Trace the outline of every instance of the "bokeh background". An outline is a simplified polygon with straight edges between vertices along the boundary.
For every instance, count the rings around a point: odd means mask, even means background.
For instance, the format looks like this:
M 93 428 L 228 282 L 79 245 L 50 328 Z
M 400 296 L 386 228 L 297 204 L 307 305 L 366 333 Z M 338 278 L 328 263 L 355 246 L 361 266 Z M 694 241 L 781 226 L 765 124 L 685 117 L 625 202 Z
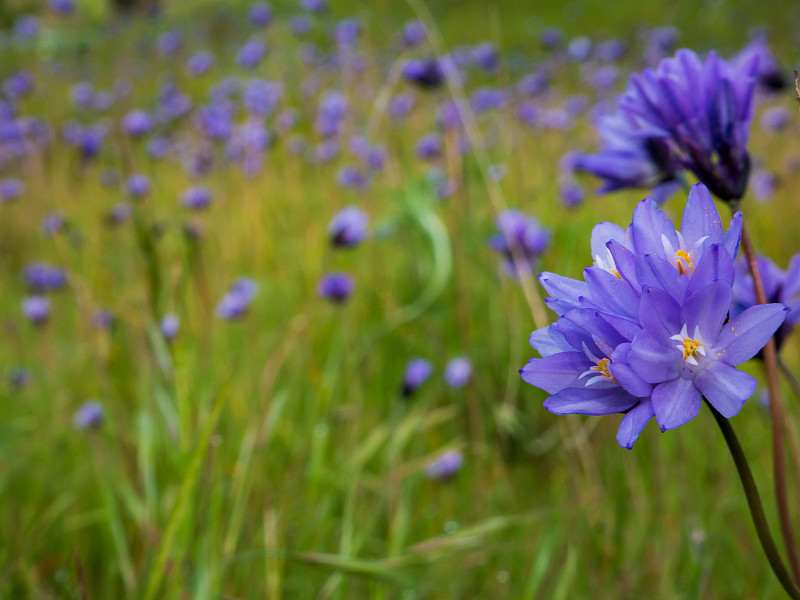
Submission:
M 0 598 L 556 598 L 779 598 L 781 593 L 761 553 L 729 455 L 709 413 L 665 435 L 651 422 L 631 452 L 613 441 L 619 417 L 553 417 L 541 407 L 545 394 L 521 382 L 518 372 L 532 354 L 527 337 L 542 318 L 537 284 L 509 277 L 489 245 L 498 211 L 506 206 L 532 216 L 549 232 L 549 244 L 533 268 L 578 277 L 589 263 L 591 226 L 604 219 L 624 225 L 646 190 L 596 196 L 597 181 L 565 169 L 565 154 L 598 148 L 593 122 L 624 88 L 629 75 L 682 47 L 731 57 L 763 33 L 787 78 L 800 53 L 800 5 L 793 1 L 633 2 L 429 1 L 437 36 L 410 47 L 402 43 L 403 27 L 428 15 L 403 2 L 332 0 L 321 13 L 273 0 L 268 25 L 253 22 L 251 2 L 163 0 L 159 9 L 121 11 L 103 0 L 76 0 L 71 14 L 61 14 L 46 2 L 4 0 L 0 6 L 0 181 L 18 181 L 0 207 Z M 759 97 L 750 146 L 755 168 L 745 207 L 756 246 L 783 268 L 798 248 L 800 117 L 792 87 Z M 401 75 L 404 62 L 442 51 L 463 57 L 463 91 L 474 110 L 475 139 L 440 117 L 453 97 L 447 85 L 423 90 Z M 769 416 L 755 397 L 733 421 L 771 508 Z M 357 206 L 369 216 L 369 236 L 355 248 L 332 247 L 328 223 L 346 206 Z M 318 296 L 319 279 L 333 270 L 349 273 L 356 284 L 347 303 L 334 304 Z M 243 92 L 254 78 L 278 84 L 274 107 L 255 113 L 246 106 Z M 334 92 L 347 99 L 334 136 L 321 134 L 317 121 L 321 103 Z M 241 314 L 220 315 L 219 301 L 243 276 L 256 285 Z M 401 394 L 406 366 L 413 357 L 429 360 L 433 373 L 410 394 Z M 442 373 L 455 357 L 468 357 L 473 375 L 464 387 L 449 386 Z M 38 262 L 63 271 L 65 282 L 37 289 L 26 269 Z M 49 316 L 37 325 L 22 306 L 33 294 L 49 299 Z M 133 136 L 124 121 L 136 109 L 153 117 L 147 132 Z M 212 198 L 204 211 L 185 206 L 186 190 L 203 186 Z M 254 40 L 265 44 L 264 57 L 251 67 L 242 65 L 241 48 Z M 193 73 L 186 61 L 202 50 L 214 57 L 206 74 Z M 461 457 L 446 478 L 429 466 L 444 455 Z M 679 219 L 686 193 L 678 190 L 663 208 Z M 782 349 L 787 365 L 800 368 L 796 338 Z M 103 411 L 84 423 L 75 414 L 90 399 Z M 475 48 L 489 42 L 497 65 L 483 65 Z M 180 319 L 171 341 L 160 326 L 166 314 Z M 343 41 L 343 19 L 357 19 L 359 34 Z M 132 175 L 147 177 L 147 193 L 131 193 Z M 597 50 L 611 40 L 624 50 L 606 59 Z M 419 141 L 430 134 L 439 147 L 420 156 Z M 553 49 L 541 43 L 550 28 L 562 36 Z M 221 104 L 228 117 L 203 117 L 204 110 Z M 532 73 L 543 78 L 540 88 L 519 85 Z M 210 133 L 208 119 L 232 130 L 226 134 Z M 370 166 L 363 146 L 380 154 Z M 307 33 L 292 19 L 305 17 Z M 762 115 L 782 115 L 782 125 Z

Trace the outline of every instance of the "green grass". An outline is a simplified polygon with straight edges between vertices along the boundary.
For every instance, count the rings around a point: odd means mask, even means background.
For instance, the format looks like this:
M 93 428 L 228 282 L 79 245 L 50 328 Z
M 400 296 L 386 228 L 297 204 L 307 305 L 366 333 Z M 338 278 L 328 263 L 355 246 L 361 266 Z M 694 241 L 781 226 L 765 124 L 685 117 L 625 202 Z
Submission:
M 613 441 L 619 418 L 553 417 L 541 407 L 545 394 L 521 382 L 517 372 L 532 354 L 527 342 L 534 321 L 519 284 L 500 275 L 497 259 L 486 247 L 495 214 L 475 157 L 457 158 L 454 138 L 446 141 L 453 160 L 443 167 L 461 184 L 451 199 L 437 202 L 413 153 L 415 140 L 432 129 L 437 96 L 420 94 L 414 117 L 400 127 L 375 111 L 376 89 L 400 90 L 375 66 L 350 84 L 350 97 L 369 92 L 353 105 L 350 134 L 366 129 L 391 149 L 385 173 L 362 195 L 335 186 L 336 166 L 315 167 L 287 153 L 279 140 L 262 172 L 250 179 L 231 169 L 217 171 L 205 182 L 216 195 L 198 244 L 186 241 L 178 196 L 192 182 L 177 163 L 150 161 L 142 147 L 112 135 L 98 163 L 82 169 L 63 145 L 20 166 L 28 189 L 22 200 L 0 206 L 0 365 L 31 367 L 34 381 L 22 390 L 0 385 L 0 598 L 374 598 L 378 599 L 777 598 L 782 594 L 761 553 L 729 455 L 709 413 L 665 435 L 652 422 L 630 453 Z M 785 56 L 795 41 L 799 15 L 792 3 L 720 2 L 698 14 L 695 3 L 584 3 L 535 5 L 520 1 L 493 4 L 470 1 L 434 3 L 433 10 L 448 44 L 496 39 L 508 54 L 539 59 L 535 33 L 544 24 L 559 24 L 571 32 L 628 36 L 641 24 L 676 23 L 689 46 L 739 48 L 748 27 L 761 20 L 772 26 L 776 48 Z M 589 232 L 600 219 L 626 224 L 640 192 L 619 193 L 567 211 L 558 203 L 557 166 L 561 154 L 575 146 L 594 147 L 593 133 L 584 125 L 567 134 L 522 132 L 510 108 L 480 119 L 490 162 L 506 164 L 509 173 L 498 187 L 509 205 L 535 215 L 554 232 L 542 269 L 577 276 L 590 261 Z M 176 68 L 151 52 L 159 26 L 137 21 L 112 34 L 87 22 L 54 31 L 35 49 L 2 48 L 1 67 L 24 66 L 37 74 L 37 91 L 21 108 L 60 124 L 72 111 L 66 95 L 73 80 L 89 77 L 102 90 L 123 74 L 134 82 L 131 102 L 113 109 L 113 116 L 154 97 L 163 76 Z M 752 153 L 781 176 L 781 186 L 771 203 L 746 205 L 752 237 L 781 267 L 798 248 L 792 216 L 797 208 L 798 175 L 783 168 L 786 156 L 800 153 L 796 125 L 772 136 L 753 130 Z M 217 75 L 232 67 L 234 50 L 242 41 L 240 14 L 214 18 L 191 2 L 168 3 L 168 22 L 196 35 L 188 45 L 210 44 L 218 53 Z M 37 330 L 21 319 L 21 269 L 34 259 L 67 267 L 71 285 L 54 296 L 52 322 Z M 773 520 L 768 417 L 754 400 L 734 420 Z M 123 195 L 98 183 L 104 166 L 149 174 L 155 190 L 118 229 L 104 226 L 103 216 Z M 325 228 L 335 210 L 355 202 L 369 212 L 377 236 L 350 252 L 333 252 Z M 278 27 L 258 76 L 285 81 L 292 104 L 302 103 L 296 42 Z M 384 0 L 368 11 L 336 2 L 335 15 L 361 14 L 366 22 L 365 48 L 386 48 L 386 36 L 413 14 L 407 5 Z M 252 276 L 261 288 L 246 319 L 229 324 L 214 317 L 214 306 L 234 278 Z M 349 270 L 356 278 L 356 294 L 345 307 L 333 307 L 316 298 L 316 281 L 329 270 Z M 406 362 L 412 355 L 432 359 L 437 374 L 406 402 L 397 393 Z M 465 468 L 446 484 L 425 479 L 424 464 L 448 448 L 464 451 Z M 88 398 L 101 398 L 108 416 L 99 432 L 79 433 L 71 426 L 73 411 Z M 469 355 L 475 367 L 475 380 L 461 392 L 446 388 L 440 373 L 450 357 Z M 72 233 L 48 239 L 38 233 L 41 216 L 57 208 L 68 214 Z M 157 320 L 168 311 L 181 315 L 181 332 L 172 346 L 158 335 Z M 119 319 L 112 331 L 93 331 L 90 316 L 101 307 L 113 308 Z M 197 100 L 204 98 L 210 79 L 192 81 L 178 67 L 176 81 Z M 577 71 L 557 74 L 558 87 L 579 91 Z M 340 71 L 321 74 L 320 89 L 345 86 Z M 787 362 L 798 368 L 797 339 L 785 349 Z M 677 217 L 683 206 L 677 196 L 666 207 Z M 292 12 L 275 1 L 278 14 Z

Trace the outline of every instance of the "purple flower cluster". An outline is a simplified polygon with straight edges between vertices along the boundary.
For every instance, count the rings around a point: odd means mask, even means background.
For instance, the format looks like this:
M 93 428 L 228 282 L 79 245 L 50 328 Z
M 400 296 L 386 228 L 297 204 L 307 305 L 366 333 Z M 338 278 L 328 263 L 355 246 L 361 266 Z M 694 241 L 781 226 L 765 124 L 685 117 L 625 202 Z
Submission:
M 626 90 L 617 100 L 617 112 L 601 119 L 599 129 L 602 142 L 599 154 L 581 157 L 575 166 L 604 179 L 601 193 L 627 187 L 652 187 L 674 179 L 681 170 L 688 169 L 719 198 L 727 201 L 741 198 L 745 191 L 750 170 L 750 159 L 747 148 L 759 56 L 727 62 L 712 52 L 704 61 L 691 50 L 682 49 L 673 57 L 662 60 L 657 67 L 632 76 Z
M 631 448 L 648 421 L 654 416 L 662 431 L 679 427 L 698 415 L 703 397 L 726 418 L 736 415 L 757 387 L 754 377 L 734 368 L 755 356 L 785 319 L 789 309 L 780 303 L 752 306 L 731 316 L 735 273 L 734 262 L 741 236 L 741 213 L 735 214 L 726 232 L 708 189 L 700 183 L 691 188 L 679 232 L 649 197 L 636 206 L 631 224 L 627 229 L 608 223 L 599 223 L 591 234 L 594 265 L 585 269 L 583 282 L 547 272 L 539 280 L 550 296 L 546 301 L 559 317 L 554 325 L 532 332 L 530 342 L 543 358 L 533 358 L 520 372 L 523 380 L 551 394 L 544 406 L 553 413 L 598 415 L 625 413 L 616 438 L 621 447 Z
M 233 283 L 229 291 L 225 294 L 217 305 L 216 310 L 217 316 L 225 320 L 234 320 L 245 315 L 253 298 L 257 292 L 257 284 L 248 278 L 240 278 Z
M 496 220 L 496 224 L 499 232 L 491 237 L 489 241 L 490 248 L 501 254 L 504 259 L 503 268 L 506 273 L 513 276 L 534 270 L 538 257 L 546 250 L 549 240 L 549 232 L 539 225 L 538 221 L 532 216 L 527 216 L 516 210 L 506 210 L 499 214 Z

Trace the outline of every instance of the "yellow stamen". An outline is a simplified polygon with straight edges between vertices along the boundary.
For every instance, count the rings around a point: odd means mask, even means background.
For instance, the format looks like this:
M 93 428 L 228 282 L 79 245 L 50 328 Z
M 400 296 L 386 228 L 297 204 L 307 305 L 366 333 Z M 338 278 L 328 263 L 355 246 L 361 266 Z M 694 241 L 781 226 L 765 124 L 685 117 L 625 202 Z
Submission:
M 680 275 L 686 274 L 690 275 L 694 272 L 694 267 L 691 255 L 684 250 L 680 248 L 675 254 L 677 265 L 678 270 Z
M 608 366 L 610 359 L 606 358 L 598 360 L 596 366 L 589 367 L 591 370 L 599 372 L 602 377 L 611 381 L 616 381 L 609 371 Z
M 686 362 L 687 358 L 694 358 L 696 354 L 702 345 L 698 342 L 692 339 L 688 338 L 683 341 L 683 358 Z

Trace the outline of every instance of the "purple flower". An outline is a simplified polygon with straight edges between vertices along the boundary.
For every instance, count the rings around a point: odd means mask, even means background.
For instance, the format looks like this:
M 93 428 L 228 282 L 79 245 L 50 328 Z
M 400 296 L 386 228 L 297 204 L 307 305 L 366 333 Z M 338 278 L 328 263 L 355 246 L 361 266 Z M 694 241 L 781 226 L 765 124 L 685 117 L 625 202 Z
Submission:
M 111 328 L 114 324 L 116 320 L 115 314 L 110 310 L 106 309 L 102 309 L 94 314 L 91 319 L 92 327 L 99 330 L 106 330 Z
M 194 53 L 188 60 L 186 64 L 187 71 L 192 75 L 196 77 L 206 74 L 214 65 L 214 55 L 208 51 L 205 50 Z
M 481 113 L 496 109 L 500 109 L 506 106 L 507 102 L 507 95 L 505 91 L 500 89 L 488 87 L 484 87 L 474 91 L 470 99 L 470 103 L 475 113 Z
M 342 20 L 336 24 L 334 32 L 335 39 L 338 45 L 343 46 L 352 46 L 357 42 L 361 29 L 361 25 L 359 20 L 355 18 L 350 18 Z
M 348 111 L 348 99 L 342 94 L 335 91 L 328 91 L 323 97 L 318 107 L 315 125 L 317 132 L 324 137 L 333 137 L 338 135 Z
M 577 62 L 583 62 L 589 58 L 593 47 L 592 41 L 587 37 L 582 36 L 571 39 L 567 47 L 567 57 L 571 60 Z
M 253 39 L 244 44 L 238 51 L 236 59 L 237 64 L 243 68 L 248 69 L 254 69 L 263 59 L 266 53 L 266 45 L 261 40 Z
M 23 388 L 31 381 L 32 375 L 30 370 L 26 368 L 17 367 L 10 369 L 9 376 L 9 382 L 12 387 L 17 388 Z
M 463 357 L 459 357 L 452 360 L 446 365 L 444 374 L 447 384 L 453 388 L 461 388 L 467 385 L 470 381 L 472 377 L 472 362 L 467 358 Z
M 66 222 L 66 218 L 62 212 L 54 212 L 48 214 L 43 217 L 40 227 L 43 234 L 52 236 L 64 229 Z
M 368 215 L 356 207 L 351 206 L 342 210 L 334 216 L 329 225 L 328 231 L 331 242 L 335 247 L 346 248 L 350 248 L 356 246 L 366 238 L 368 231 Z
M 426 465 L 425 470 L 426 475 L 429 479 L 441 481 L 451 479 L 461 468 L 463 464 L 463 456 L 458 450 L 451 450 L 444 453 L 439 457 Z
M 175 315 L 169 314 L 164 316 L 160 323 L 160 330 L 163 336 L 166 340 L 171 341 L 175 338 L 179 330 L 180 324 L 179 318 Z
M 432 374 L 432 367 L 430 362 L 424 359 L 418 358 L 410 360 L 406 368 L 402 385 L 401 392 L 404 397 L 408 397 L 414 394 L 417 390 Z
M 69 15 L 73 13 L 75 7 L 74 0 L 50 0 L 49 5 L 50 10 L 55 13 L 62 16 Z
M 415 84 L 423 89 L 430 89 L 438 87 L 445 80 L 445 74 L 443 69 L 438 60 L 434 58 L 426 59 L 411 59 L 406 62 L 402 72 L 403 76 L 406 80 Z
M 629 115 L 640 128 L 636 135 L 663 140 L 677 156 L 682 166 L 690 170 L 719 198 L 726 201 L 741 198 L 746 188 L 750 167 L 750 159 L 747 149 L 749 127 L 753 114 L 753 96 L 757 63 L 755 58 L 737 63 L 730 63 L 720 59 L 713 51 L 704 62 L 693 51 L 683 49 L 678 51 L 674 57 L 660 61 L 656 69 L 647 69 L 641 74 L 633 75 L 626 91 L 618 100 L 619 109 Z
M 248 13 L 248 20 L 251 25 L 258 27 L 266 27 L 271 22 L 272 14 L 271 6 L 265 2 L 254 2 L 251 6 Z
M 37 296 L 31 296 L 24 299 L 22 303 L 22 310 L 26 317 L 35 325 L 42 325 L 48 320 L 50 312 L 50 302 L 48 298 Z
M 389 112 L 393 119 L 397 120 L 401 120 L 408 116 L 413 109 L 415 104 L 415 99 L 413 95 L 405 93 L 394 96 L 389 103 Z
M 191 210 L 202 210 L 206 209 L 210 206 L 212 199 L 212 193 L 205 187 L 200 186 L 188 189 L 183 195 L 182 202 L 183 206 Z
M 755 391 L 757 383 L 754 377 L 734 368 L 755 356 L 782 323 L 789 309 L 780 304 L 768 304 L 749 308 L 726 323 L 732 297 L 731 289 L 725 282 L 717 281 L 704 286 L 679 305 L 670 295 L 656 288 L 643 289 L 639 316 L 643 330 L 633 339 L 629 358 L 631 367 L 646 381 L 654 386 L 651 398 L 652 410 L 662 431 L 679 427 L 694 418 L 700 410 L 701 398 L 705 397 L 724 417 L 729 418 L 737 414 L 745 402 Z
M 762 168 L 758 168 L 752 171 L 751 182 L 754 199 L 759 202 L 765 202 L 771 200 L 774 195 L 777 184 L 777 179 L 774 173 Z
M 18 199 L 24 191 L 24 183 L 18 179 L 10 178 L 0 180 L 0 202 L 4 203 Z
M 74 415 L 73 420 L 74 427 L 78 430 L 84 430 L 95 429 L 101 426 L 104 419 L 104 410 L 102 404 L 95 400 L 90 400 L 81 405 Z
M 312 20 L 305 15 L 297 15 L 293 17 L 289 21 L 291 31 L 296 35 L 299 36 L 307 34 L 311 30 L 312 24 Z
M 779 131 L 785 129 L 790 122 L 794 115 L 785 107 L 781 106 L 775 106 L 767 109 L 762 113 L 760 121 L 762 127 L 767 130 L 774 131 Z
M 558 47 L 563 43 L 564 37 L 563 31 L 561 29 L 554 27 L 547 27 L 541 31 L 539 38 L 541 46 L 546 49 L 552 49 Z
M 432 133 L 426 135 L 419 139 L 416 145 L 416 152 L 419 157 L 424 160 L 431 160 L 439 157 L 442 152 L 442 141 L 441 136 L 437 133 Z
M 630 187 L 655 187 L 674 180 L 679 167 L 678 161 L 670 144 L 662 137 L 650 134 L 638 125 L 635 120 L 623 111 L 619 111 L 600 118 L 598 125 L 601 141 L 601 145 L 599 154 L 579 156 L 574 162 L 574 167 L 592 174 L 603 179 L 603 185 L 599 188 L 598 193 L 604 193 Z
M 122 223 L 131 217 L 132 209 L 130 204 L 126 202 L 119 202 L 114 205 L 106 216 L 106 220 L 109 225 L 117 225 Z
M 367 180 L 363 173 L 356 168 L 351 166 L 345 166 L 340 169 L 337 178 L 339 183 L 342 187 L 360 189 L 364 189 L 367 185 Z
M 624 56 L 628 48 L 628 44 L 624 40 L 618 39 L 612 39 L 597 44 L 596 53 L 598 59 L 605 62 L 615 62 Z
M 769 259 L 765 257 L 758 257 L 757 262 L 763 285 L 767 302 L 772 303 L 780 303 L 791 309 L 785 320 L 775 334 L 776 345 L 780 349 L 800 319 L 800 254 L 793 256 L 786 271 L 782 270 Z M 731 309 L 731 317 L 735 317 L 747 309 L 757 305 L 756 297 L 752 279 L 746 261 L 740 260 L 735 264 L 736 272 L 733 293 L 733 301 Z
M 159 53 L 165 56 L 173 56 L 179 52 L 183 43 L 183 38 L 179 31 L 168 31 L 159 36 L 156 43 Z
M 146 175 L 140 174 L 134 174 L 129 177 L 127 184 L 127 191 L 133 198 L 140 199 L 145 197 L 149 194 L 151 187 L 150 180 Z
M 516 210 L 507 210 L 500 213 L 497 218 L 496 223 L 499 232 L 490 238 L 489 243 L 490 248 L 501 254 L 504 259 L 504 271 L 511 276 L 515 276 L 522 272 L 532 271 L 539 256 L 546 250 L 549 240 L 549 232 L 540 226 L 537 220 L 531 216 L 527 216 Z
M 426 29 L 423 23 L 419 21 L 411 21 L 404 25 L 401 38 L 403 46 L 407 48 L 412 48 L 418 46 L 425 40 L 427 33 Z
M 559 184 L 559 189 L 561 201 L 564 206 L 570 207 L 575 207 L 580 205 L 584 202 L 586 194 L 582 187 L 576 181 L 568 180 Z
M 39 22 L 36 16 L 29 15 L 25 15 L 18 17 L 14 23 L 14 35 L 19 39 L 24 40 L 31 39 L 37 36 L 39 32 Z
M 785 70 L 781 68 L 771 50 L 765 36 L 761 35 L 756 37 L 734 58 L 735 63 L 746 65 L 755 59 L 756 65 L 755 77 L 761 90 L 774 93 L 782 91 L 789 86 L 789 79 Z
M 352 277 L 344 273 L 331 273 L 324 276 L 320 281 L 318 287 L 318 293 L 319 297 L 330 301 L 334 303 L 343 303 L 349 298 L 352 293 L 354 285 L 354 281 Z
M 544 272 L 539 280 L 551 296 L 546 301 L 559 317 L 555 324 L 532 333 L 530 342 L 543 358 L 534 358 L 520 371 L 524 380 L 551 394 L 544 407 L 557 414 L 600 414 L 625 413 L 616 439 L 621 446 L 630 449 L 647 422 L 654 416 L 662 430 L 678 428 L 696 416 L 703 396 L 726 418 L 735 415 L 757 386 L 753 377 L 734 368 L 754 356 L 783 322 L 788 309 L 781 304 L 759 305 L 734 315 L 732 308 L 735 257 L 741 234 L 741 213 L 735 215 L 727 232 L 722 227 L 721 220 L 707 189 L 699 183 L 691 190 L 679 233 L 652 200 L 646 199 L 635 208 L 632 224 L 625 230 L 609 223 L 598 224 L 591 235 L 595 265 L 584 270 L 584 282 Z
M 126 114 L 123 118 L 122 123 L 122 127 L 126 134 L 132 137 L 140 137 L 148 133 L 153 128 L 153 122 L 151 117 L 147 112 L 140 110 L 135 110 Z
M 261 116 L 268 116 L 275 110 L 281 98 L 283 92 L 283 88 L 281 84 L 260 79 L 252 79 L 248 83 L 244 91 L 243 98 L 243 103 L 247 110 L 254 114 Z
M 225 320 L 233 320 L 241 317 L 246 313 L 253 298 L 257 292 L 257 286 L 252 280 L 245 278 L 240 278 L 232 285 L 230 290 L 223 297 L 217 305 L 216 310 L 216 314 L 221 318 Z
M 550 81 L 550 77 L 545 71 L 539 71 L 526 75 L 521 79 L 517 85 L 517 90 L 520 94 L 533 97 L 541 95 L 549 89 Z
M 327 4 L 326 0 L 300 0 L 300 7 L 305 11 L 318 13 L 327 10 Z
M 24 268 L 24 276 L 28 290 L 33 293 L 39 294 L 54 291 L 62 288 L 66 285 L 67 281 L 66 273 L 63 269 L 42 263 L 33 263 Z
M 474 64 L 485 71 L 490 73 L 494 73 L 499 69 L 500 61 L 496 46 L 490 42 L 484 42 L 475 46 L 470 52 L 470 57 Z

